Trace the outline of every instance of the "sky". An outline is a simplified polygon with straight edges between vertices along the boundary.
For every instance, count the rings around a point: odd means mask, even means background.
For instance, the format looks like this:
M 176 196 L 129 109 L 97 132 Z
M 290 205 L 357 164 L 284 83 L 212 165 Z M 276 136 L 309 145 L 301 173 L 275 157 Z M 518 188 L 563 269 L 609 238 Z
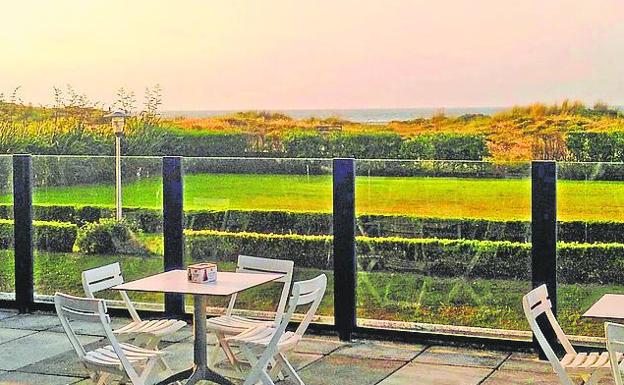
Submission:
M 142 1 L 102 0 L 6 1 L 0 5 L 0 92 L 9 92 L 19 85 L 22 100 L 38 105 L 52 103 L 52 86 L 63 87 L 68 84 L 104 105 L 111 105 L 120 86 L 135 91 L 140 104 L 145 87 L 159 83 L 163 89 L 164 110 L 464 107 L 505 106 L 535 102 L 556 102 L 567 98 L 592 103 L 598 100 L 624 106 L 624 1 L 620 0 L 214 0 Z

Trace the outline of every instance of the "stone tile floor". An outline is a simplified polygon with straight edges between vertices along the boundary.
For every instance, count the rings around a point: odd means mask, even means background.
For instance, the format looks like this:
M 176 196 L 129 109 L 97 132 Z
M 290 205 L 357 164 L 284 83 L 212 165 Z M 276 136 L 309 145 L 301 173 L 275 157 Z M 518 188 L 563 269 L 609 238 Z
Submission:
M 515 353 L 444 346 L 432 346 L 368 340 L 343 343 L 332 337 L 310 335 L 300 344 L 291 359 L 307 385 L 429 385 L 472 385 L 559 384 L 547 363 L 536 360 L 534 355 L 523 353 Z M 39 313 L 26 315 L 0 309 L 0 384 L 91 384 L 86 371 L 79 363 L 54 314 Z M 188 367 L 192 361 L 192 330 L 188 327 L 162 342 L 162 349 L 169 351 L 168 361 L 174 370 Z M 101 332 L 89 324 L 82 324 L 77 327 L 84 344 L 102 344 Z M 239 376 L 224 364 L 219 368 L 237 383 L 241 383 Z M 123 324 L 127 320 L 115 319 L 114 324 Z M 614 382 L 610 379 L 606 379 L 605 384 Z

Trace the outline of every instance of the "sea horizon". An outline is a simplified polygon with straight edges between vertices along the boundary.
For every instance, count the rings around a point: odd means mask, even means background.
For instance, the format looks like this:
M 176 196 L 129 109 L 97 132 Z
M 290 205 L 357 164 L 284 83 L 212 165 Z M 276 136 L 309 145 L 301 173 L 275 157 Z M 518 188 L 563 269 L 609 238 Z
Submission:
M 163 116 L 169 118 L 181 117 L 188 118 L 204 118 L 217 116 L 244 111 L 258 111 L 277 112 L 285 114 L 296 119 L 304 119 L 314 117 L 321 118 L 338 117 L 349 121 L 361 123 L 386 123 L 392 121 L 402 121 L 420 118 L 428 118 L 441 111 L 447 116 L 460 116 L 466 114 L 482 114 L 489 115 L 512 107 L 455 107 L 451 108 L 366 108 L 344 109 L 245 109 L 223 110 L 170 110 L 161 112 Z

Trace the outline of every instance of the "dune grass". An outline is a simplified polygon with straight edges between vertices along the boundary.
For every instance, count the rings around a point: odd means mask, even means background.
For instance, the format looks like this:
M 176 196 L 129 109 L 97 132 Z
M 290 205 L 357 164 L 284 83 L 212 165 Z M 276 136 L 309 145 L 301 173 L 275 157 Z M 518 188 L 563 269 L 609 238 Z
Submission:
M 356 182 L 356 210 L 361 214 L 386 214 L 424 216 L 451 218 L 481 218 L 503 220 L 530 220 L 530 179 L 486 179 L 407 177 L 357 177 Z M 330 212 L 332 207 L 332 184 L 330 176 L 225 174 L 192 174 L 184 177 L 185 210 L 214 209 L 275 210 Z M 624 182 L 600 181 L 580 181 L 560 180 L 558 184 L 559 220 L 624 220 Z M 34 190 L 34 202 L 38 204 L 96 205 L 114 205 L 114 185 L 83 185 L 82 186 L 38 188 Z M 124 188 L 123 205 L 128 206 L 151 208 L 162 208 L 162 181 L 158 178 L 148 178 L 126 184 Z M 0 202 L 10 202 L 10 196 L 1 196 Z

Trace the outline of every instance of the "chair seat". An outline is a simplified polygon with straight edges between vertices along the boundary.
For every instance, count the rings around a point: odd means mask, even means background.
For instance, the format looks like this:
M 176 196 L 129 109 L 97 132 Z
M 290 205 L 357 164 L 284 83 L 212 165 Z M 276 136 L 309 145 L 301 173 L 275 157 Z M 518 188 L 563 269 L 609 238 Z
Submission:
M 98 366 L 116 367 L 120 367 L 121 363 L 112 346 L 110 345 L 85 353 L 84 360 L 88 363 Z M 132 363 L 140 363 L 160 355 L 166 354 L 166 352 L 145 349 L 129 344 L 122 343 L 120 345 L 129 362 Z
M 240 344 L 246 344 L 261 347 L 267 347 L 276 331 L 276 327 L 261 326 L 248 330 L 238 335 L 228 338 L 228 341 Z M 301 340 L 301 336 L 293 332 L 287 331 L 281 337 L 277 345 L 278 351 L 284 351 L 289 350 L 295 346 Z
M 229 335 L 237 335 L 248 330 L 248 329 L 260 326 L 271 326 L 275 323 L 272 321 L 249 319 L 241 316 L 232 315 L 228 316 L 222 316 L 210 318 L 207 321 L 207 330 L 216 331 Z
M 570 353 L 565 355 L 560 362 L 565 369 L 572 370 L 576 369 L 582 371 L 593 370 L 602 368 L 610 370 L 610 365 L 608 352 L 593 352 L 591 353 L 576 353 L 572 354 Z M 622 354 L 618 353 L 618 362 L 622 362 Z
M 119 335 L 126 334 L 149 334 L 157 336 L 162 336 L 174 333 L 187 325 L 185 321 L 170 319 L 166 319 L 162 320 L 146 320 L 138 322 L 132 322 L 120 328 L 113 331 L 114 333 Z

